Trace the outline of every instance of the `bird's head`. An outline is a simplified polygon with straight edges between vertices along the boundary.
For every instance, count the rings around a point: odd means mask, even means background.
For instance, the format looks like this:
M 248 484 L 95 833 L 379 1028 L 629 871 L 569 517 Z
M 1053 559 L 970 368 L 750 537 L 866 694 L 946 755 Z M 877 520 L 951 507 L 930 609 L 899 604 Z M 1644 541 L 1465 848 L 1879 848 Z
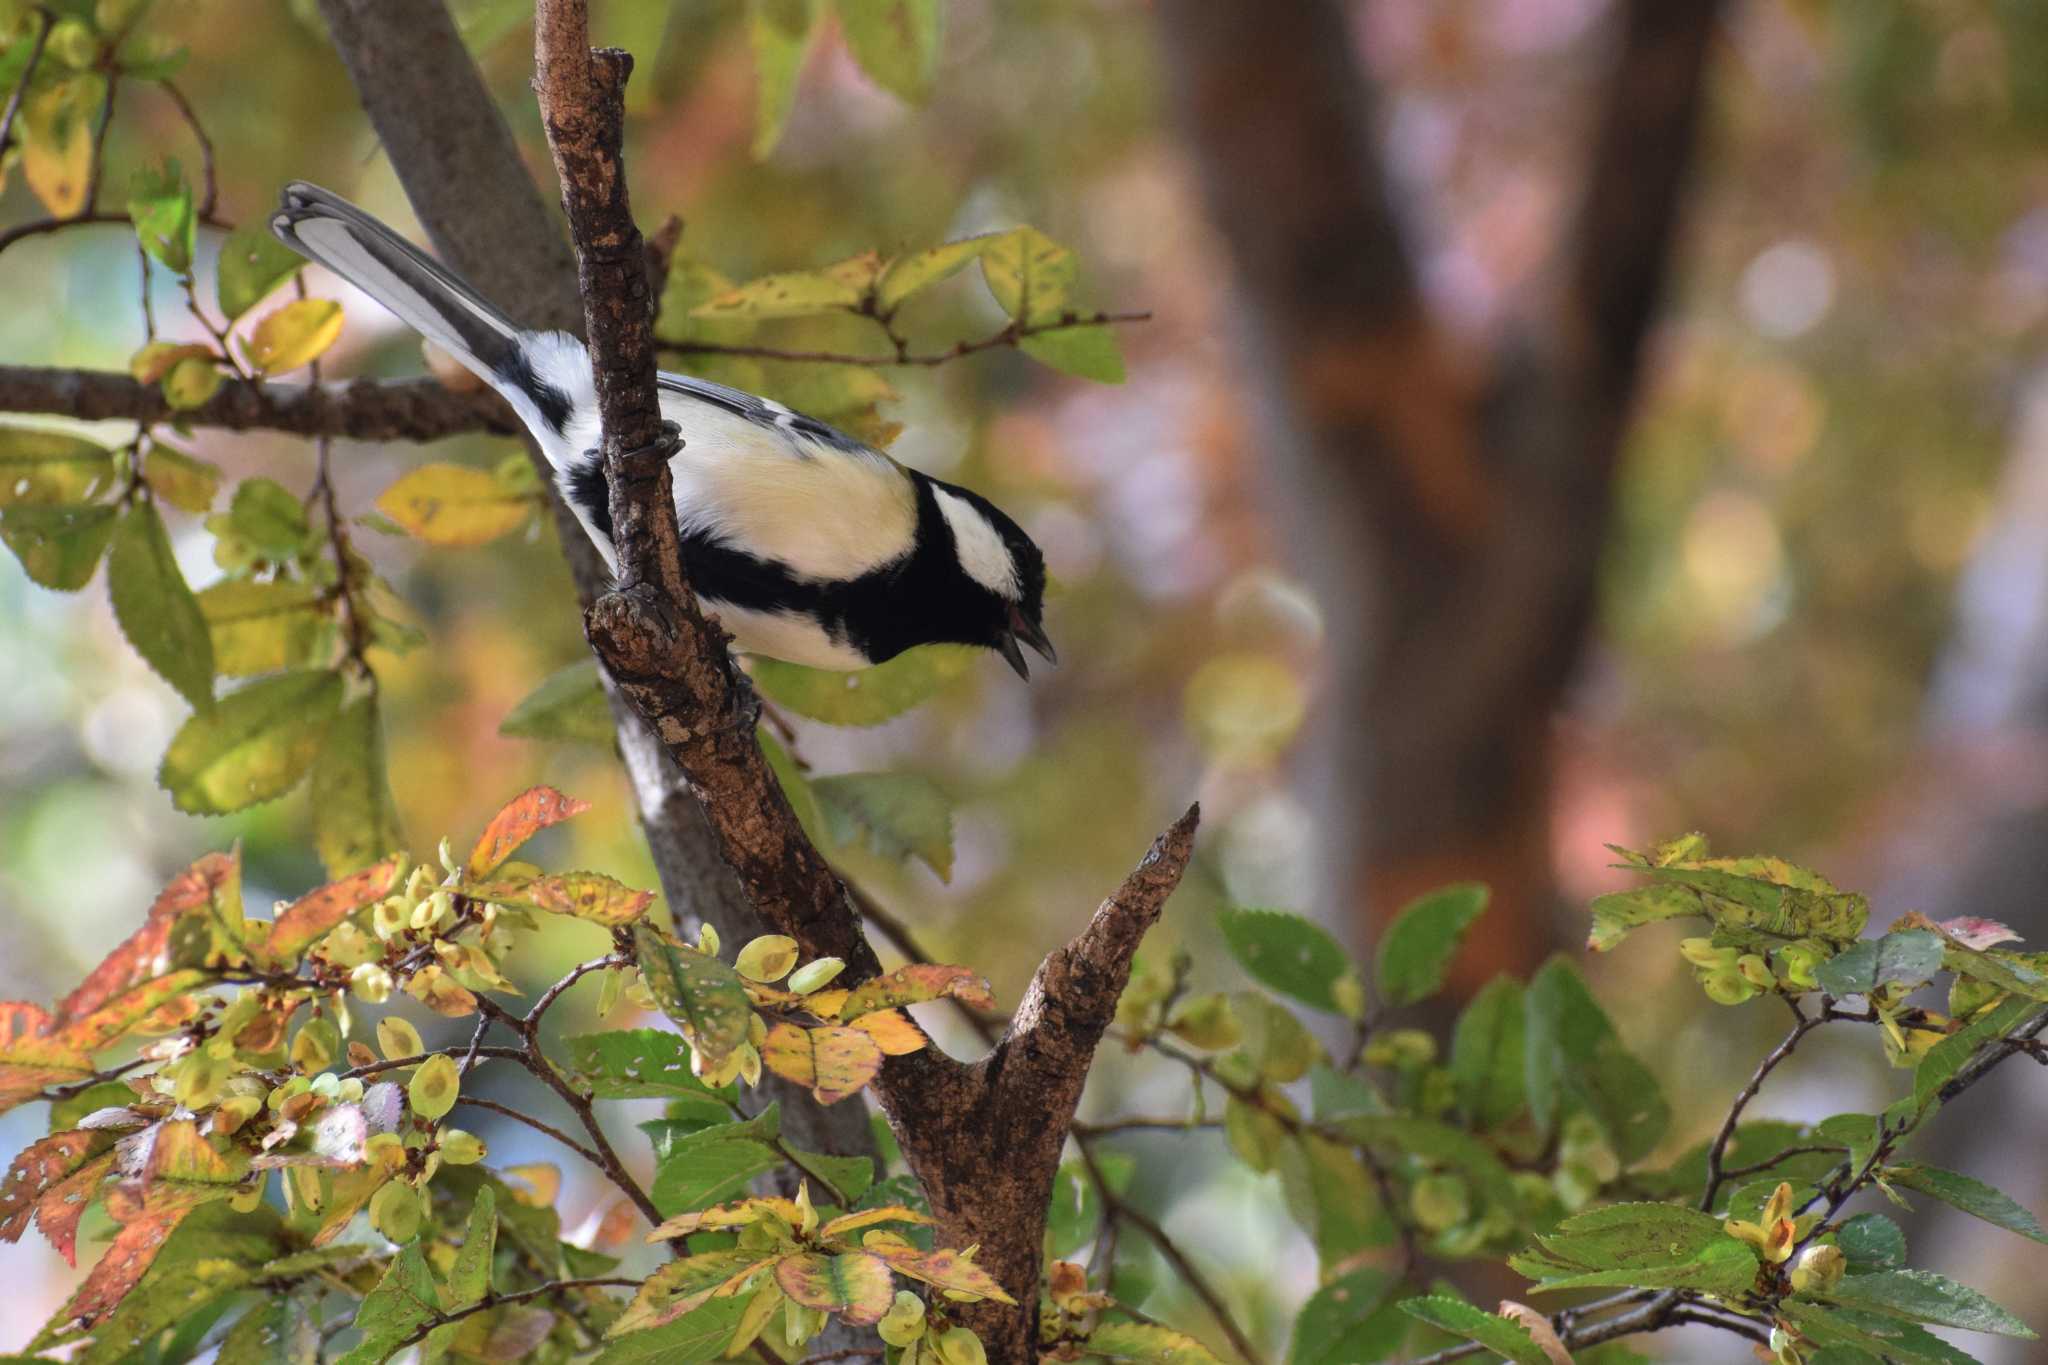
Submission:
M 1022 678 L 1030 676 L 1021 646 L 1028 646 L 1049 662 L 1056 662 L 1055 651 L 1042 626 L 1045 568 L 1040 549 L 1012 519 L 983 497 L 963 488 L 933 480 L 928 484 L 944 540 L 949 542 L 949 639 L 993 649 L 1002 655 Z

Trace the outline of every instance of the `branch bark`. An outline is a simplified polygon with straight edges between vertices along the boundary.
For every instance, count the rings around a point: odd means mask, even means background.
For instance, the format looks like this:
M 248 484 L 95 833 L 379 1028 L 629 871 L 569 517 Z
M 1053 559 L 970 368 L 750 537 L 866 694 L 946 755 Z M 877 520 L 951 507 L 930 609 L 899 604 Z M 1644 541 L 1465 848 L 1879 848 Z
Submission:
M 25 366 L 0 366 L 0 411 L 60 415 L 86 420 L 123 419 L 146 423 L 181 422 L 189 426 L 245 431 L 266 430 L 304 436 L 329 436 L 365 441 L 431 441 L 467 433 L 517 434 L 523 430 L 511 411 L 491 392 L 457 393 L 430 379 L 383 381 L 359 379 L 347 384 L 286 384 L 227 379 L 213 397 L 195 409 L 172 410 L 158 385 L 144 384 L 122 373 Z

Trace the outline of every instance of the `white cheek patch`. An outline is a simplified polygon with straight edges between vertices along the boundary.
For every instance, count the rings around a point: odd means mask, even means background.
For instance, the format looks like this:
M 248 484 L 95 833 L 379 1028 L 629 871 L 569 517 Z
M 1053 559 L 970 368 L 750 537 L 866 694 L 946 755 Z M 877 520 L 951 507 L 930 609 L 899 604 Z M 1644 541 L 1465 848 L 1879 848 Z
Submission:
M 964 571 L 978 583 L 1001 596 L 1016 602 L 1021 596 L 1021 584 L 1015 560 L 1002 536 L 972 503 L 944 489 L 933 489 L 940 510 L 952 531 L 959 561 Z

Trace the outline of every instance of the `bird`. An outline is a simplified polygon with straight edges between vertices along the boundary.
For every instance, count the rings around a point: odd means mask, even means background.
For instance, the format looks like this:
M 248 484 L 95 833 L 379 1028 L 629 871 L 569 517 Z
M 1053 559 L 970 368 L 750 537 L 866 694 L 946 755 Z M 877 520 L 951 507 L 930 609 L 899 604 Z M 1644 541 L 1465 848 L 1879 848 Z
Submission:
M 682 438 L 670 465 L 685 573 L 704 609 L 718 617 L 739 652 L 821 669 L 849 672 L 882 663 L 917 645 L 948 643 L 992 649 L 1028 681 L 1024 645 L 1054 664 L 1057 656 L 1042 624 L 1046 575 L 1042 551 L 1014 520 L 977 492 L 907 467 L 854 437 L 769 399 L 712 381 L 663 371 L 656 376 L 661 413 Z M 465 282 L 385 224 L 329 190 L 297 181 L 285 186 L 270 228 L 284 244 L 367 294 L 505 398 L 551 465 L 559 490 L 613 573 L 617 573 L 594 379 L 586 346 L 568 333 L 522 329 Z

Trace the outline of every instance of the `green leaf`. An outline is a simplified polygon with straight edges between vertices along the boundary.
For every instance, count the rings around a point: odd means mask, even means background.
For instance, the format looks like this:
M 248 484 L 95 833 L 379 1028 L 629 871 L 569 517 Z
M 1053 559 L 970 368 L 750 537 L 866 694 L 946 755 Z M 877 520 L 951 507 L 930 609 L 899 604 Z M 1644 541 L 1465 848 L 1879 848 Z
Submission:
M 287 580 L 226 579 L 199 592 L 196 602 L 209 631 L 215 668 L 222 677 L 245 677 L 308 664 L 323 637 L 326 620 L 320 611 L 318 591 L 309 583 Z
M 922 104 L 930 97 L 940 46 L 941 13 L 939 0 L 837 0 L 842 31 L 850 51 L 864 72 L 877 84 L 911 104 Z
M 977 259 L 996 238 L 997 234 L 988 234 L 948 243 L 893 259 L 884 270 L 877 285 L 877 306 L 884 312 L 892 312 L 911 294 L 946 280 Z
M 0 427 L 0 508 L 12 504 L 80 504 L 90 502 L 112 488 L 115 475 L 114 453 L 98 443 L 64 433 L 15 427 Z
M 1094 1185 L 1080 1161 L 1062 1162 L 1055 1175 L 1046 1230 L 1046 1254 L 1049 1259 L 1067 1259 L 1094 1238 L 1099 1228 L 1101 1215 L 1101 1201 Z
M 1836 1243 L 1847 1259 L 1851 1272 L 1862 1272 L 1897 1268 L 1905 1263 L 1907 1249 L 1904 1234 L 1895 1222 L 1883 1214 L 1865 1213 L 1848 1219 L 1837 1231 Z
M 61 591 L 77 591 L 90 582 L 115 528 L 117 509 L 111 506 L 31 505 L 17 504 L 0 510 L 0 537 L 15 554 L 30 578 L 39 585 Z
M 1884 1168 L 1882 1178 L 1885 1183 L 1928 1195 L 1977 1218 L 2036 1241 L 2048 1243 L 2048 1233 L 2030 1211 L 2002 1191 L 1967 1175 L 1920 1163 L 1907 1163 Z
M 192 267 L 196 235 L 196 217 L 193 197 L 178 162 L 173 158 L 156 165 L 139 169 L 131 176 L 128 209 L 143 249 L 177 275 L 186 275 Z
M 1486 908 L 1490 892 L 1482 883 L 1462 883 L 1428 893 L 1405 906 L 1383 933 L 1374 964 L 1381 1001 L 1390 1008 L 1418 1003 L 1440 990 L 1452 959 L 1465 933 Z
M 860 1200 L 874 1184 L 874 1160 L 866 1155 L 843 1156 L 810 1151 L 785 1144 L 784 1150 L 791 1161 L 812 1178 L 821 1182 L 834 1194 L 842 1205 L 850 1205 Z
M 139 655 L 199 712 L 212 708 L 213 650 L 207 622 L 176 561 L 166 529 L 152 502 L 143 499 L 131 505 L 118 522 L 108 556 L 108 587 L 116 620 Z
M 208 527 L 220 535 L 228 535 L 245 543 L 257 559 L 280 563 L 295 559 L 310 546 L 312 534 L 303 503 L 287 489 L 269 478 L 255 477 L 238 484 L 226 516 L 208 519 Z
M 633 1099 L 687 1097 L 716 1100 L 719 1094 L 691 1073 L 689 1045 L 678 1034 L 665 1030 L 641 1028 L 576 1035 L 567 1040 L 572 1066 L 599 1099 Z M 726 1111 L 721 1104 L 717 1111 L 722 1118 Z
M 284 794 L 299 782 L 315 762 L 330 723 L 339 709 L 344 686 L 338 674 L 300 669 L 257 682 L 219 699 L 211 711 L 191 717 L 174 736 L 156 775 L 178 809 L 195 814 L 222 814 L 247 808 Z
M 594 658 L 587 658 L 555 672 L 516 705 L 497 728 L 501 736 L 533 739 L 577 741 L 609 745 L 615 740 L 614 722 Z
M 745 1191 L 753 1177 L 780 1165 L 783 1159 L 774 1145 L 780 1112 L 773 1106 L 754 1119 L 704 1129 L 657 1143 L 655 1176 L 648 1193 L 664 1218 L 717 1204 Z
M 1461 1012 L 1454 1029 L 1449 1067 L 1456 1090 L 1459 1111 L 1480 1129 L 1493 1128 L 1506 1123 L 1522 1110 L 1526 1101 L 1525 1076 L 1525 1005 L 1522 985 L 1503 974 L 1490 981 Z
M 647 985 L 664 1012 L 684 1029 L 684 1033 L 709 1062 L 719 1062 L 746 1041 L 753 1012 L 740 977 L 730 966 L 708 955 L 675 945 L 644 923 L 634 926 L 635 955 Z
M 1758 1268 L 1757 1258 L 1748 1245 L 1725 1235 L 1688 1258 L 1657 1266 L 1574 1271 L 1540 1255 L 1524 1254 L 1509 1258 L 1510 1267 L 1536 1280 L 1535 1291 L 1548 1292 L 1597 1287 L 1684 1288 L 1730 1297 L 1747 1291 L 1753 1286 Z
M 693 1365 L 720 1357 L 732 1336 L 747 1302 L 741 1298 L 714 1299 L 671 1323 L 645 1331 L 629 1333 L 612 1341 L 591 1365 Z
M 1121 384 L 1128 377 L 1119 342 L 1109 326 L 1097 324 L 1058 327 L 1024 335 L 1018 341 L 1019 349 L 1052 369 L 1103 384 Z
M 1620 943 L 1630 931 L 1645 924 L 1704 913 L 1700 896 L 1692 889 L 1681 885 L 1657 884 L 1599 896 L 1591 904 L 1592 923 L 1586 945 L 1595 952 L 1609 951 Z
M 305 259 L 278 240 L 265 225 L 242 226 L 229 234 L 222 245 L 218 264 L 217 303 L 230 323 L 239 318 L 305 265 Z
M 1928 1050 L 1915 1068 L 1914 1099 L 1916 1107 L 1925 1108 L 1939 1099 L 1942 1089 L 1976 1053 L 1984 1043 L 2009 1034 L 2039 1008 L 2039 1003 L 2022 995 L 2013 995 L 1980 1013 L 1966 1026 Z
M 78 1365 L 118 1365 L 155 1358 L 149 1353 L 165 1334 L 191 1319 L 216 1320 L 238 1290 L 257 1277 L 265 1264 L 283 1250 L 283 1233 L 277 1216 L 269 1210 L 237 1215 L 224 1201 L 203 1205 L 180 1220 L 141 1278 L 93 1330 L 90 1344 L 70 1357 Z M 127 1249 L 116 1246 L 109 1257 Z
M 1354 1365 L 1383 1359 L 1399 1348 L 1408 1330 L 1408 1319 L 1397 1306 L 1386 1302 L 1394 1280 L 1385 1272 L 1371 1267 L 1355 1270 L 1322 1286 L 1303 1306 L 1295 1322 L 1286 1365 Z
M 1901 1269 L 1846 1276 L 1825 1297 L 1887 1317 L 2034 1340 L 2038 1335 L 2014 1315 L 1975 1290 L 1929 1271 Z
M 1218 923 L 1229 951 L 1247 973 L 1266 987 L 1320 1010 L 1341 1012 L 1337 983 L 1354 973 L 1350 959 L 1327 931 L 1302 916 L 1278 910 L 1232 908 L 1220 912 Z
M 769 658 L 755 658 L 751 665 L 752 679 L 770 700 L 804 717 L 835 725 L 863 727 L 881 724 L 925 702 L 970 669 L 979 651 L 959 645 L 929 645 L 915 648 L 872 668 L 850 672 L 812 669 Z
M 1400 1309 L 1415 1318 L 1465 1339 L 1476 1342 L 1498 1355 L 1521 1365 L 1548 1365 L 1548 1358 L 1527 1331 L 1517 1323 L 1489 1314 L 1459 1299 L 1440 1295 L 1402 1300 Z
M 292 1296 L 276 1292 L 254 1306 L 238 1320 L 223 1339 L 215 1365 L 314 1365 L 318 1358 L 319 1342 L 318 1329 L 311 1315 Z
M 656 335 L 664 343 L 686 347 L 691 343 L 722 345 L 742 343 L 751 339 L 756 329 L 752 319 L 700 319 L 693 316 L 696 309 L 733 289 L 733 280 L 713 266 L 683 250 L 672 259 L 659 310 Z
M 1811 1342 L 1829 1353 L 1808 1356 L 1811 1365 L 1879 1365 L 1888 1360 L 1904 1365 L 1980 1365 L 1976 1358 L 1954 1347 L 1915 1324 L 1847 1308 L 1828 1306 L 1794 1297 L 1781 1302 L 1777 1310 Z
M 1216 1357 L 1193 1337 L 1160 1324 L 1132 1322 L 1112 1322 L 1098 1325 L 1083 1342 L 1087 1353 L 1113 1361 L 1145 1362 L 1149 1365 L 1221 1365 Z
M 1395 1231 L 1383 1208 L 1368 1168 L 1354 1148 L 1310 1133 L 1280 1145 L 1274 1160 L 1292 1216 L 1313 1237 L 1318 1258 L 1326 1269 L 1343 1263 L 1360 1251 L 1390 1243 Z
M 949 880 L 952 866 L 952 801 L 942 788 L 924 776 L 907 773 L 860 773 L 813 779 L 809 785 L 816 796 L 833 843 L 843 847 L 860 842 L 885 859 L 899 862 L 916 855 L 944 881 Z
M 1651 1269 L 1697 1258 L 1705 1250 L 1732 1241 L 1719 1219 L 1689 1208 L 1659 1203 L 1626 1203 L 1602 1207 L 1564 1220 L 1551 1235 L 1537 1239 L 1547 1255 L 1555 1261 L 1587 1270 Z
M 364 1298 L 353 1318 L 353 1326 L 362 1333 L 363 1340 L 340 1360 L 339 1365 L 381 1365 L 412 1333 L 432 1319 L 440 1304 L 434 1281 L 417 1241 L 404 1247 L 393 1259 L 376 1287 Z
M 369 694 L 347 703 L 329 727 L 312 772 L 312 799 L 315 845 L 330 877 L 344 876 L 407 846 L 387 776 L 385 749 L 376 694 Z
M 817 32 L 820 10 L 819 0 L 748 0 L 748 34 L 757 70 L 756 127 L 751 150 L 756 159 L 765 159 L 777 146 L 794 104 L 799 76 Z
M 449 1275 L 447 1309 L 452 1310 L 464 1308 L 481 1301 L 490 1290 L 497 1231 L 496 1197 L 490 1186 L 485 1185 L 479 1192 L 469 1214 L 464 1240 Z
M 1945 944 L 1939 935 L 1929 930 L 1914 929 L 1890 933 L 1877 940 L 1862 940 L 1819 966 L 1816 975 L 1821 987 L 1833 996 L 1864 995 L 1891 982 L 1924 983 L 1942 968 Z
M 1469 1177 L 1487 1204 L 1513 1209 L 1517 1201 L 1509 1173 L 1491 1147 L 1466 1132 L 1433 1119 L 1406 1115 L 1359 1115 L 1336 1120 L 1328 1125 L 1358 1143 L 1392 1147 L 1405 1155 L 1415 1155 Z
M 153 439 L 144 460 L 143 473 L 153 495 L 187 513 L 202 514 L 210 510 L 221 476 L 220 468 L 210 463 L 196 458 Z
M 742 284 L 717 295 L 694 308 L 691 315 L 701 319 L 740 318 L 756 319 L 804 317 L 858 310 L 869 295 L 880 272 L 880 259 L 870 252 L 812 270 L 775 273 Z
M 1583 1109 L 1599 1122 L 1617 1153 L 1627 1162 L 1637 1160 L 1654 1148 L 1668 1126 L 1670 1113 L 1653 1073 L 1623 1048 L 1608 1018 L 1570 963 L 1555 957 L 1534 976 L 1525 998 L 1525 1080 L 1530 1108 L 1540 1130 L 1550 1131 L 1566 1107 Z
M 1781 937 L 1815 937 L 1836 943 L 1849 943 L 1859 936 L 1867 920 L 1868 906 L 1864 896 L 1843 892 L 1815 872 L 1774 857 L 1708 858 L 1705 838 L 1695 834 L 1671 841 L 1647 854 L 1616 848 L 1622 866 L 1668 885 L 1682 886 L 1697 900 L 1694 912 L 1710 918 L 1720 929 L 1758 931 Z M 1665 918 L 1679 912 L 1662 901 L 1648 918 Z
M 1028 225 L 995 236 L 979 255 L 985 283 L 1001 307 L 1016 321 L 1027 325 L 1060 321 L 1070 310 L 1070 297 L 1077 281 L 1078 267 L 1073 252 Z

